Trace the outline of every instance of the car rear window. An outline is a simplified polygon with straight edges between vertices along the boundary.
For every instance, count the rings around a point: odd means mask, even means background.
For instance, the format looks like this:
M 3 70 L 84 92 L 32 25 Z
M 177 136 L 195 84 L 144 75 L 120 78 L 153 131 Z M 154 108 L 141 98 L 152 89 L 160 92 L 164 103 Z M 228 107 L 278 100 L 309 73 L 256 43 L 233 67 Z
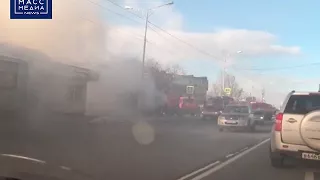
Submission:
M 223 113 L 249 113 L 249 107 L 247 106 L 226 106 L 224 110 L 223 109 Z
M 264 112 L 262 111 L 256 111 L 252 114 L 257 115 L 264 115 Z
M 293 95 L 290 97 L 288 102 L 285 108 L 284 113 L 297 114 L 306 114 L 310 112 L 310 111 L 319 110 L 320 110 L 320 94 L 313 94 L 311 95 Z

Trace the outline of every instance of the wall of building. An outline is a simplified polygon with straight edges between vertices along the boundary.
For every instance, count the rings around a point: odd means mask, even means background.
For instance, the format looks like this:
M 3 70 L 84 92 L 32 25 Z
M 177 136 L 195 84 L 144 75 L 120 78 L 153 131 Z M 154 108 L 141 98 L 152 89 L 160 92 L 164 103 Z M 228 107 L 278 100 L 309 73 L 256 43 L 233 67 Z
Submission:
M 28 112 L 35 114 L 39 114 L 48 111 L 53 111 L 67 113 L 78 113 L 82 114 L 85 112 L 87 83 L 90 79 L 90 74 L 88 70 L 85 73 L 83 69 L 63 64 L 50 62 L 50 61 L 26 61 L 6 56 L 0 56 L 0 72 L 5 73 L 16 78 L 14 81 L 10 81 L 11 85 L 9 86 L 0 88 L 0 109 L 6 109 L 17 110 L 28 109 Z M 2 79 L 2 86 L 7 80 L 9 84 L 8 79 Z
M 196 99 L 197 103 L 201 104 L 205 101 L 207 92 L 208 90 L 208 82 L 207 77 L 196 77 L 192 75 L 178 75 L 174 77 L 173 84 L 174 84 L 178 85 L 184 88 L 183 92 L 184 91 L 186 90 L 186 86 L 194 86 L 195 88 L 194 92 L 194 96 Z

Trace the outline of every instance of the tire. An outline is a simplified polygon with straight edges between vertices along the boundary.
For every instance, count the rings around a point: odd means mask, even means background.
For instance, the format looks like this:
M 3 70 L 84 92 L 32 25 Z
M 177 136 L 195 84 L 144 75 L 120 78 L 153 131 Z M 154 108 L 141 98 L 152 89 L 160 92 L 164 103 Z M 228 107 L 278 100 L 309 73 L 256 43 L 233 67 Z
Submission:
M 277 168 L 283 168 L 284 166 L 284 157 L 279 154 L 275 153 L 271 151 L 271 147 L 270 146 L 269 156 L 271 164 L 272 167 Z
M 254 132 L 255 130 L 256 123 L 255 125 L 255 123 L 251 124 L 251 120 L 249 120 L 248 123 L 248 127 L 247 127 L 249 132 Z
M 250 132 L 255 132 L 256 128 L 255 122 L 254 124 L 250 126 Z

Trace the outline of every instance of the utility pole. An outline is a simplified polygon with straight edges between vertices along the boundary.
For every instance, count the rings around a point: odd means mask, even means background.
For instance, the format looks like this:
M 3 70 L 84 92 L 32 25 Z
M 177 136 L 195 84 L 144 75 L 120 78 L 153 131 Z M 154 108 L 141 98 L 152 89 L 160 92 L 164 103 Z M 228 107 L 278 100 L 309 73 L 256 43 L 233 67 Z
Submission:
M 226 68 L 227 60 L 230 55 L 230 53 L 228 53 L 224 55 L 223 63 L 222 78 L 222 84 L 221 97 L 224 93 L 225 87 L 225 82 Z M 239 54 L 243 52 L 240 50 L 235 52 L 237 54 Z M 232 54 L 234 54 L 233 52 Z
M 168 2 L 170 3 L 166 3 L 152 8 L 147 9 L 146 12 L 145 23 L 144 40 L 143 49 L 142 66 L 142 74 L 141 79 L 145 78 L 144 77 L 145 63 L 146 45 L 147 39 L 147 34 L 149 18 L 153 11 L 154 10 L 165 6 L 169 6 L 175 4 L 172 2 Z M 128 10 L 133 10 L 135 9 L 129 6 L 125 6 L 124 8 Z
M 265 102 L 265 89 L 263 87 L 262 92 L 262 102 Z
M 147 39 L 148 22 L 149 16 L 149 11 L 150 13 L 149 9 L 146 13 L 145 29 L 144 36 L 144 41 L 143 50 L 142 65 L 142 72 L 141 77 L 142 81 L 144 79 L 145 67 L 145 59 Z
M 146 10 L 145 25 L 144 35 L 143 52 L 142 62 L 141 77 L 141 85 L 140 87 L 143 92 L 145 87 L 145 84 L 144 80 L 145 70 L 145 58 L 146 54 L 147 38 L 148 26 L 149 18 L 152 14 L 153 10 L 166 6 L 169 6 L 174 4 L 173 2 L 169 2 L 152 8 L 150 8 Z M 143 101 L 144 96 L 142 95 L 140 95 L 138 102 L 138 107 L 143 108 L 144 106 L 144 99 Z M 129 6 L 125 6 L 124 8 L 128 10 L 133 10 L 135 9 Z
M 224 95 L 225 85 L 225 72 L 226 68 L 224 67 L 226 67 L 227 57 L 226 55 L 223 60 L 223 64 L 222 77 L 222 85 L 221 96 Z
M 252 86 L 250 94 L 250 97 L 253 97 L 253 92 L 254 86 Z

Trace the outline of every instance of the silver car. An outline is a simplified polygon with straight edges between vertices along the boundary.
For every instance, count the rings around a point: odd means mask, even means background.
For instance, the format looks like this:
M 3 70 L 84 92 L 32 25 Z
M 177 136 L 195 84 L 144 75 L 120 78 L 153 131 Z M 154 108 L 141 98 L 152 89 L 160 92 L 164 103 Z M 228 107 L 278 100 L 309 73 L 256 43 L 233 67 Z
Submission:
M 218 117 L 218 121 L 219 131 L 223 131 L 225 129 L 244 129 L 252 131 L 256 130 L 255 129 L 255 125 L 256 125 L 251 108 L 249 105 L 245 105 L 239 104 L 241 105 L 234 104 L 236 105 L 230 105 L 226 106 L 222 112 L 222 114 Z
M 320 92 L 299 92 L 291 91 L 286 98 L 281 108 L 275 117 L 275 122 L 273 126 L 271 136 L 270 155 L 271 165 L 275 167 L 280 167 L 284 166 L 284 162 L 285 158 L 290 157 L 301 159 L 320 161 Z

